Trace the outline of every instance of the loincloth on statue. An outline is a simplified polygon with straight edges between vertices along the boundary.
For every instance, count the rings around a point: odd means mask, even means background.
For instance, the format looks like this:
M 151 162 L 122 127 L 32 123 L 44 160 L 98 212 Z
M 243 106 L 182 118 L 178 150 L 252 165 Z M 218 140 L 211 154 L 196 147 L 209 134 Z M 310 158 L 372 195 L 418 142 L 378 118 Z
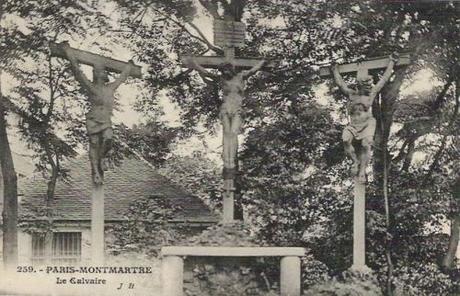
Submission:
M 240 96 L 232 96 L 230 97 L 226 97 L 220 108 L 220 116 L 226 115 L 230 117 L 241 114 L 242 108 L 242 102 L 243 98 Z
M 342 134 L 342 140 L 344 141 L 348 141 L 352 139 L 358 140 L 359 141 L 363 139 L 367 139 L 372 142 L 374 135 L 376 126 L 376 122 L 375 118 L 371 117 L 370 116 L 365 122 L 357 124 L 358 123 L 352 123 L 345 127 Z
M 89 135 L 97 134 L 112 128 L 111 116 L 111 112 L 98 110 L 100 112 L 92 111 L 88 112 L 86 115 L 86 128 Z

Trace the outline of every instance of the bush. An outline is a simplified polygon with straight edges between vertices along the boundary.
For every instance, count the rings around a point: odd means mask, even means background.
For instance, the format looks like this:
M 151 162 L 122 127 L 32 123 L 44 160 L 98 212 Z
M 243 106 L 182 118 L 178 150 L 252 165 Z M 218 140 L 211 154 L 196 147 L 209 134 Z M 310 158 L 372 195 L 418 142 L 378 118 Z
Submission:
M 278 286 L 271 284 L 275 282 L 270 278 L 272 263 L 270 260 L 256 260 L 248 262 L 242 258 L 232 258 L 235 260 L 229 260 L 208 258 L 205 262 L 194 262 L 193 267 L 193 275 L 189 282 L 185 284 L 186 295 L 193 296 L 208 296 L 230 295 L 253 296 L 278 295 Z M 199 246 L 218 246 L 251 247 L 260 246 L 256 238 L 251 235 L 251 231 L 249 226 L 243 223 L 237 223 L 230 224 L 221 224 L 213 226 L 204 231 L 200 235 L 186 239 L 176 245 Z
M 322 295 L 326 296 L 374 296 L 383 295 L 378 285 L 377 278 L 372 274 L 349 271 L 345 271 L 339 278 L 335 278 L 313 286 L 304 292 L 304 295 L 309 296 L 318 296 Z
M 452 295 L 454 284 L 448 275 L 442 273 L 439 269 L 437 265 L 433 264 L 417 264 L 419 265 L 399 267 L 395 269 L 394 274 L 393 283 L 395 287 L 395 295 L 411 296 L 438 295 L 440 296 L 445 295 Z
M 304 290 L 317 284 L 325 282 L 331 279 L 328 268 L 325 264 L 320 261 L 316 260 L 313 256 L 310 255 L 302 258 L 302 287 Z
M 191 296 L 224 296 L 228 295 L 255 296 L 272 296 L 280 294 L 276 290 L 261 286 L 261 274 L 250 268 L 243 266 L 238 267 L 232 266 L 212 265 L 204 264 L 196 266 L 193 271 L 193 281 L 192 285 L 186 285 L 186 295 Z

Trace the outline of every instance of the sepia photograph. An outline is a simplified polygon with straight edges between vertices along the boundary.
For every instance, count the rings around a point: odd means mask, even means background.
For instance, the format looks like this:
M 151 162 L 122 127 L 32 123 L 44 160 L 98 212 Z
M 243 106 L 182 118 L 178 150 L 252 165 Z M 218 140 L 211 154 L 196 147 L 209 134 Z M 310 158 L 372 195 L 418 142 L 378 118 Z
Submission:
M 460 296 L 460 0 L 0 0 L 0 291 L 0 296 L 385 296 Z

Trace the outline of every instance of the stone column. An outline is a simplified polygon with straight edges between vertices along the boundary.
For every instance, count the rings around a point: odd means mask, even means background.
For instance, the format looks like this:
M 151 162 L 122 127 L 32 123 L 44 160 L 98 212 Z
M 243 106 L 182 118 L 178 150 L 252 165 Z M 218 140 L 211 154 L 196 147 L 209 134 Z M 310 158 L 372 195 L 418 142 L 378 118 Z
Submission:
M 224 180 L 224 191 L 222 195 L 223 198 L 222 203 L 222 210 L 223 216 L 222 214 L 223 221 L 221 221 L 225 224 L 233 223 L 235 216 L 235 179 L 236 169 L 234 168 L 232 169 L 224 168 L 223 174 Z
M 354 184 L 354 193 L 353 216 L 353 264 L 351 268 L 354 270 L 368 270 L 365 261 L 365 183 L 359 181 L 355 177 Z
M 161 294 L 164 296 L 183 296 L 183 276 L 184 262 L 182 258 L 178 256 L 165 256 L 162 260 L 161 274 L 163 287 L 162 288 L 163 293 Z
M 281 259 L 280 278 L 280 288 L 281 296 L 301 296 L 301 265 L 300 258 L 295 256 L 288 256 Z
M 91 254 L 92 264 L 100 265 L 104 264 L 104 184 L 98 185 L 93 184 L 91 212 Z
M 230 179 L 228 175 L 224 175 L 224 182 L 223 203 L 223 223 L 227 224 L 235 222 L 234 221 L 234 189 L 235 191 L 234 184 L 234 177 L 235 179 L 234 172 L 231 176 L 233 179 Z

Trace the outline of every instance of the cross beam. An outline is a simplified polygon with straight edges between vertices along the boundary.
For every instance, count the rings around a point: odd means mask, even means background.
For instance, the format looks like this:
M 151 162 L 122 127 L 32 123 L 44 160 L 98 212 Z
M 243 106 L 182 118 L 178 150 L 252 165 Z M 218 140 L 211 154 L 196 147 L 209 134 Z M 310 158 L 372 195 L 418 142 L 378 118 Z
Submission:
M 181 56 L 181 63 L 186 64 L 187 59 L 191 58 L 198 64 L 206 68 L 217 68 L 224 63 L 229 63 L 233 64 L 236 68 L 243 69 L 250 69 L 259 63 L 262 60 L 259 58 L 244 58 L 240 57 L 230 58 L 223 56 Z M 273 67 L 273 63 L 269 63 L 264 66 L 264 68 L 269 68 Z
M 338 66 L 339 72 L 343 74 L 357 72 L 358 78 L 368 75 L 368 71 L 375 71 L 380 70 L 386 68 L 389 62 L 389 57 L 374 57 L 376 58 L 369 59 L 365 61 L 355 63 L 343 64 Z M 401 54 L 398 61 L 395 66 L 402 66 L 410 64 L 410 54 Z M 322 77 L 331 77 L 332 73 L 330 67 L 331 66 L 324 66 L 320 68 L 319 75 Z
M 70 48 L 69 51 L 76 59 L 79 63 L 92 66 L 97 65 L 103 65 L 107 71 L 118 73 L 121 73 L 128 63 L 118 60 L 74 48 Z M 63 43 L 58 43 L 50 42 L 50 49 L 52 56 L 63 58 L 67 58 L 63 48 Z M 142 70 L 140 66 L 136 65 L 131 68 L 130 76 L 137 78 L 142 78 Z

